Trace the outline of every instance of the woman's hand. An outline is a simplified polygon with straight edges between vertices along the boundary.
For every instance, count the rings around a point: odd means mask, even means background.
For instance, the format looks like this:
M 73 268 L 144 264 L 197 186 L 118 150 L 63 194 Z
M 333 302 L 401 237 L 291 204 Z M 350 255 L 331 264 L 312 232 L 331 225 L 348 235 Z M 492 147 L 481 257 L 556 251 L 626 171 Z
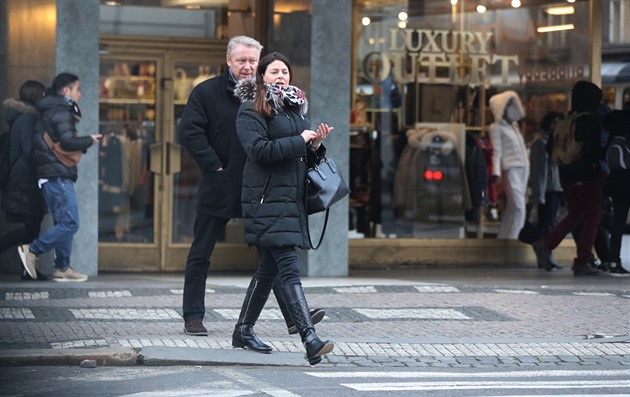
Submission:
M 313 140 L 317 135 L 317 132 L 310 130 L 304 130 L 301 134 L 301 135 L 305 142 L 306 143 Z
M 324 123 L 320 123 L 320 124 L 317 129 L 316 135 L 312 141 L 311 142 L 311 147 L 315 150 L 318 148 L 321 143 L 326 137 L 334 128 L 335 127 L 331 127 Z

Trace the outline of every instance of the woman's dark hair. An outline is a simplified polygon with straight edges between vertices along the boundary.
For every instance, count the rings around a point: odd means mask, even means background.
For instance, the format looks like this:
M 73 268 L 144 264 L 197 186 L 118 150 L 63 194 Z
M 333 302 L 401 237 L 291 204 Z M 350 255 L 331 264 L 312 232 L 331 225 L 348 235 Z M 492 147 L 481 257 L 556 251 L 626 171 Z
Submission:
M 554 120 L 559 119 L 563 119 L 564 117 L 565 116 L 561 113 L 556 111 L 550 111 L 544 116 L 540 122 L 540 128 L 544 131 L 549 131 Z
M 290 62 L 286 56 L 278 52 L 275 52 L 268 54 L 261 59 L 258 65 L 256 73 L 256 96 L 254 100 L 252 108 L 266 118 L 272 115 L 272 110 L 271 106 L 267 101 L 265 95 L 265 90 L 263 77 L 269 65 L 275 61 L 281 61 L 287 66 L 289 73 L 289 84 L 293 77 L 292 68 Z
M 52 83 L 52 91 L 57 94 L 61 94 L 61 91 L 66 87 L 72 87 L 75 82 L 79 80 L 78 76 L 68 73 L 61 73 L 56 76 Z
M 45 90 L 45 86 L 41 82 L 32 80 L 28 80 L 22 84 L 19 90 L 19 96 L 20 100 L 31 105 L 35 105 L 36 101 L 43 96 Z

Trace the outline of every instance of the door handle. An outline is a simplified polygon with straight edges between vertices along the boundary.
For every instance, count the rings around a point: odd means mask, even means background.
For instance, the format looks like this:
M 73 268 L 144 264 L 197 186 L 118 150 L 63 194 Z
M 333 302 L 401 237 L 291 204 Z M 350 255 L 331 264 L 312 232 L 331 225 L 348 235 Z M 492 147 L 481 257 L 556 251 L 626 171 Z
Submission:
M 155 174 L 162 174 L 162 143 L 155 143 L 150 146 L 150 171 Z
M 170 142 L 166 143 L 167 147 L 167 164 L 166 175 L 172 175 L 181 172 L 181 146 Z

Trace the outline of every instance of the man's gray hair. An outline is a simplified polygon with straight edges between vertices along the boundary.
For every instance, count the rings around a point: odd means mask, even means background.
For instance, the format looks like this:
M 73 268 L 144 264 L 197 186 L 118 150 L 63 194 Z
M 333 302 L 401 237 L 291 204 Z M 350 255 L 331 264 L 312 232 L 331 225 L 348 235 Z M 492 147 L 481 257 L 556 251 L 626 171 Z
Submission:
M 258 41 L 248 36 L 240 35 L 241 36 L 236 36 L 230 39 L 227 48 L 227 56 L 230 57 L 233 51 L 237 45 L 241 45 L 249 47 L 253 47 L 257 49 L 259 53 L 262 51 L 263 47 Z

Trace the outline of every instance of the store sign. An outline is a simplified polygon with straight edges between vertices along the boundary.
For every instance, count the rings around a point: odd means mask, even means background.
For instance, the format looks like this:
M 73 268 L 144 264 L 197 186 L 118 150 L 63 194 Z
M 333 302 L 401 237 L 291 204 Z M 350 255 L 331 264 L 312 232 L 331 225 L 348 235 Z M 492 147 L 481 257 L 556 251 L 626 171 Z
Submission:
M 519 85 L 534 85 L 558 83 L 565 84 L 568 82 L 582 80 L 586 78 L 586 73 L 587 67 L 582 65 L 576 66 L 557 66 L 541 67 L 522 69 L 518 71 Z
M 501 84 L 507 85 L 510 74 L 519 63 L 518 55 L 505 55 L 489 53 L 489 43 L 493 34 L 489 32 L 477 32 L 419 29 L 390 29 L 390 47 L 388 52 L 371 52 L 363 59 L 363 72 L 368 79 L 382 81 L 392 73 L 395 80 L 402 83 L 450 83 L 480 85 L 488 81 L 488 70 L 490 66 L 499 70 Z

